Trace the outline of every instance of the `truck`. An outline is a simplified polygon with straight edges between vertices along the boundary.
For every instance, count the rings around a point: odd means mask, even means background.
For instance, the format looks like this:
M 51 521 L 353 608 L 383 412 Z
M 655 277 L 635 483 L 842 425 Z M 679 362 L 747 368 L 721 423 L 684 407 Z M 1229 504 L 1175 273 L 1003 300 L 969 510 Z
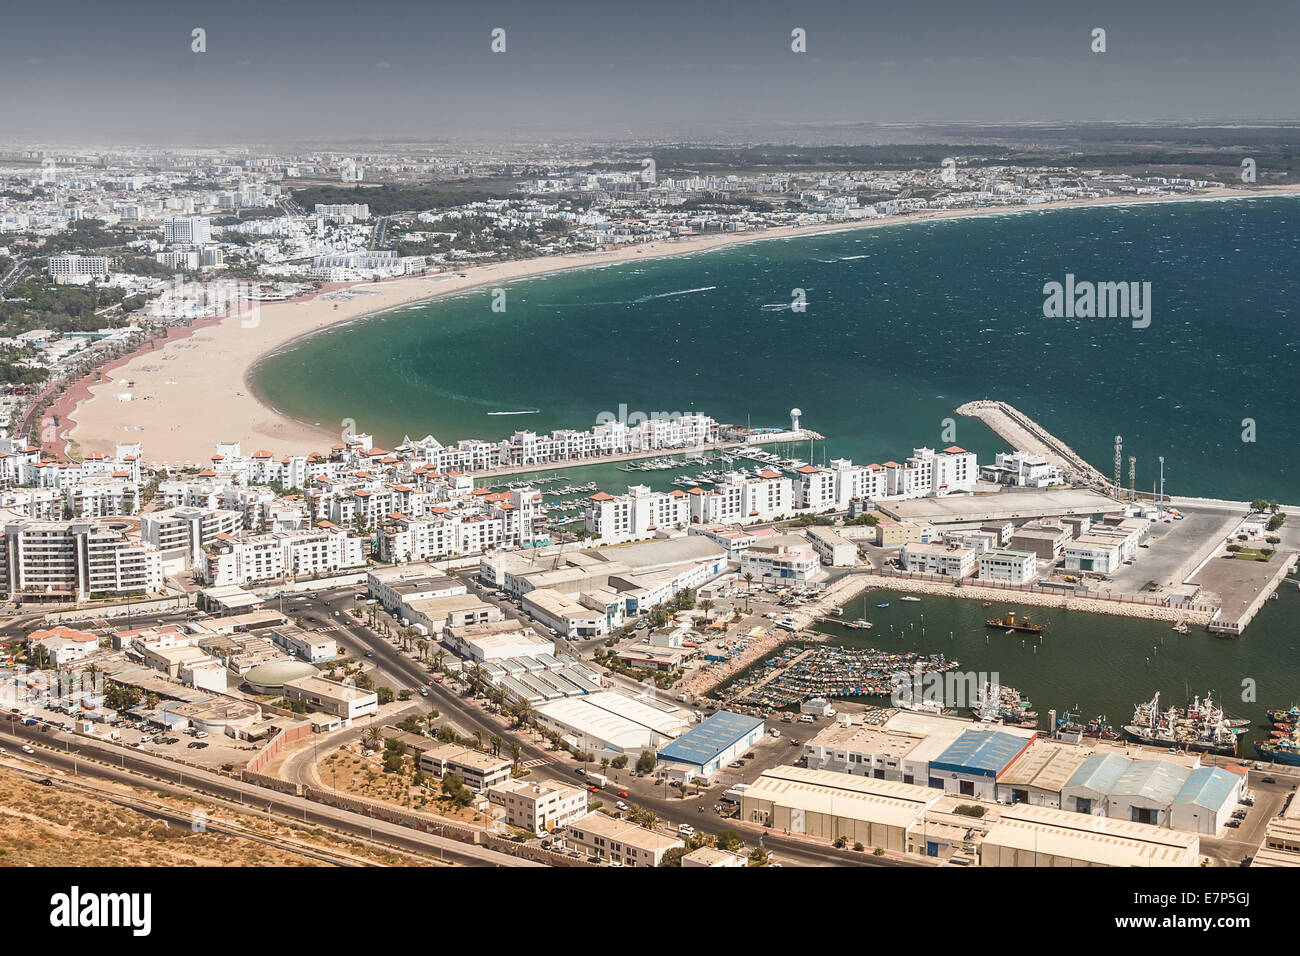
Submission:
M 601 788 L 607 788 L 609 784 L 608 778 L 604 775 L 596 772 L 587 771 L 586 776 L 587 780 L 592 784 Z

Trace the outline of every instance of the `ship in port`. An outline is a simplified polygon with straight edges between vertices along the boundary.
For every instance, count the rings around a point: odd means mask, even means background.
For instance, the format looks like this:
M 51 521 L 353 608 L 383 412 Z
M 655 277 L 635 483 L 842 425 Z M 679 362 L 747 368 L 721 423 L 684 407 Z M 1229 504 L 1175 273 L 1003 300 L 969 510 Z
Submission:
M 1160 695 L 1157 691 L 1151 700 L 1137 705 L 1131 723 L 1123 728 L 1130 739 L 1143 744 L 1230 756 L 1237 755 L 1240 735 L 1246 732 L 1247 721 L 1228 719 L 1221 708 L 1217 707 L 1208 693 L 1204 701 L 1197 697 L 1183 709 L 1173 706 L 1162 710 L 1159 701 Z
M 1300 766 L 1300 709 L 1294 705 L 1288 710 L 1271 709 L 1266 711 L 1270 721 L 1270 739 L 1266 741 L 1256 741 L 1255 748 L 1260 758 L 1274 763 L 1291 766 Z
M 1008 725 L 1030 727 L 1037 727 L 1038 714 L 1032 708 L 1032 703 L 1017 690 L 1013 688 L 990 683 L 986 683 L 977 693 L 975 705 L 971 709 L 971 714 L 976 720 L 988 723 L 1000 722 Z
M 1086 737 L 1104 740 L 1117 740 L 1121 736 L 1108 721 L 1105 715 L 1098 715 L 1087 721 L 1081 719 L 1077 706 L 1073 711 L 1065 711 L 1061 717 L 1057 719 L 1057 733 L 1061 735 L 1077 734 L 1081 737 Z
M 986 627 L 1011 632 L 1019 632 L 1038 633 L 1044 630 L 1045 625 L 1032 624 L 1027 617 L 1017 619 L 1016 612 L 1012 611 L 1003 617 L 986 620 Z

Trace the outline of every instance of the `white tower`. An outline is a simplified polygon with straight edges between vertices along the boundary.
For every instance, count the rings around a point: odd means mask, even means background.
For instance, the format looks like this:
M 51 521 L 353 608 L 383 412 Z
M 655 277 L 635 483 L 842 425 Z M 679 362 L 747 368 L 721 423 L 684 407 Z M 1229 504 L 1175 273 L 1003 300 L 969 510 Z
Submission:
M 791 430 L 794 432 L 800 432 L 800 419 L 803 412 L 797 407 L 790 410 L 791 424 Z

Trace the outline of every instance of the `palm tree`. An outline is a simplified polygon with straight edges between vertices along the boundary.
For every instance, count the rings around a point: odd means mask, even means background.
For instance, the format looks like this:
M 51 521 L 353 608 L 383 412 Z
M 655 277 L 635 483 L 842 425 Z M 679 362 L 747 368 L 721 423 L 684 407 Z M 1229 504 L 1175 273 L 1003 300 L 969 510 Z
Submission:
M 499 735 L 493 734 L 490 738 L 491 751 L 494 756 L 499 755 L 502 742 L 502 739 Z
M 515 709 L 515 727 L 521 727 L 528 723 L 532 715 L 532 711 L 531 704 L 526 700 L 521 700 Z
M 482 744 L 483 736 L 482 731 L 476 729 L 473 733 L 473 737 L 475 741 L 475 749 L 482 751 Z
M 511 758 L 515 769 L 518 769 L 522 757 L 523 751 L 521 746 L 518 741 L 511 741 L 510 746 Z
M 752 606 L 752 593 L 752 583 L 754 579 L 754 575 L 752 571 L 746 571 L 743 576 L 747 585 L 747 602 L 746 611 L 748 614 Z

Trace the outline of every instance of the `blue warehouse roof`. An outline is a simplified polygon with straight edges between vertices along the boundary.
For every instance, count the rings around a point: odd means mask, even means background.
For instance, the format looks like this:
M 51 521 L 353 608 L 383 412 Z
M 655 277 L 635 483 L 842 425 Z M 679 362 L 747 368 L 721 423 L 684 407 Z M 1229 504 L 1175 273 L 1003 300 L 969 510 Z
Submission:
M 1193 770 L 1173 801 L 1177 804 L 1193 803 L 1216 812 L 1234 793 L 1242 779 L 1236 774 L 1222 768 L 1211 768 L 1207 767 Z
M 1129 768 L 1131 761 L 1124 757 L 1113 754 L 1093 754 L 1084 761 L 1070 778 L 1062 789 L 1080 787 L 1084 787 L 1105 794 L 1109 794 L 1125 771 Z
M 720 711 L 707 718 L 698 725 L 658 751 L 659 758 L 703 767 L 734 744 L 743 739 L 764 723 L 761 719 L 724 711 Z
M 1171 805 L 1191 775 L 1187 767 L 1158 760 L 1135 760 L 1120 777 L 1110 793 L 1141 797 L 1166 806 Z
M 956 739 L 938 758 L 930 763 L 930 769 L 969 773 L 996 778 L 1029 744 L 1030 739 L 999 731 L 985 731 L 969 730 Z

